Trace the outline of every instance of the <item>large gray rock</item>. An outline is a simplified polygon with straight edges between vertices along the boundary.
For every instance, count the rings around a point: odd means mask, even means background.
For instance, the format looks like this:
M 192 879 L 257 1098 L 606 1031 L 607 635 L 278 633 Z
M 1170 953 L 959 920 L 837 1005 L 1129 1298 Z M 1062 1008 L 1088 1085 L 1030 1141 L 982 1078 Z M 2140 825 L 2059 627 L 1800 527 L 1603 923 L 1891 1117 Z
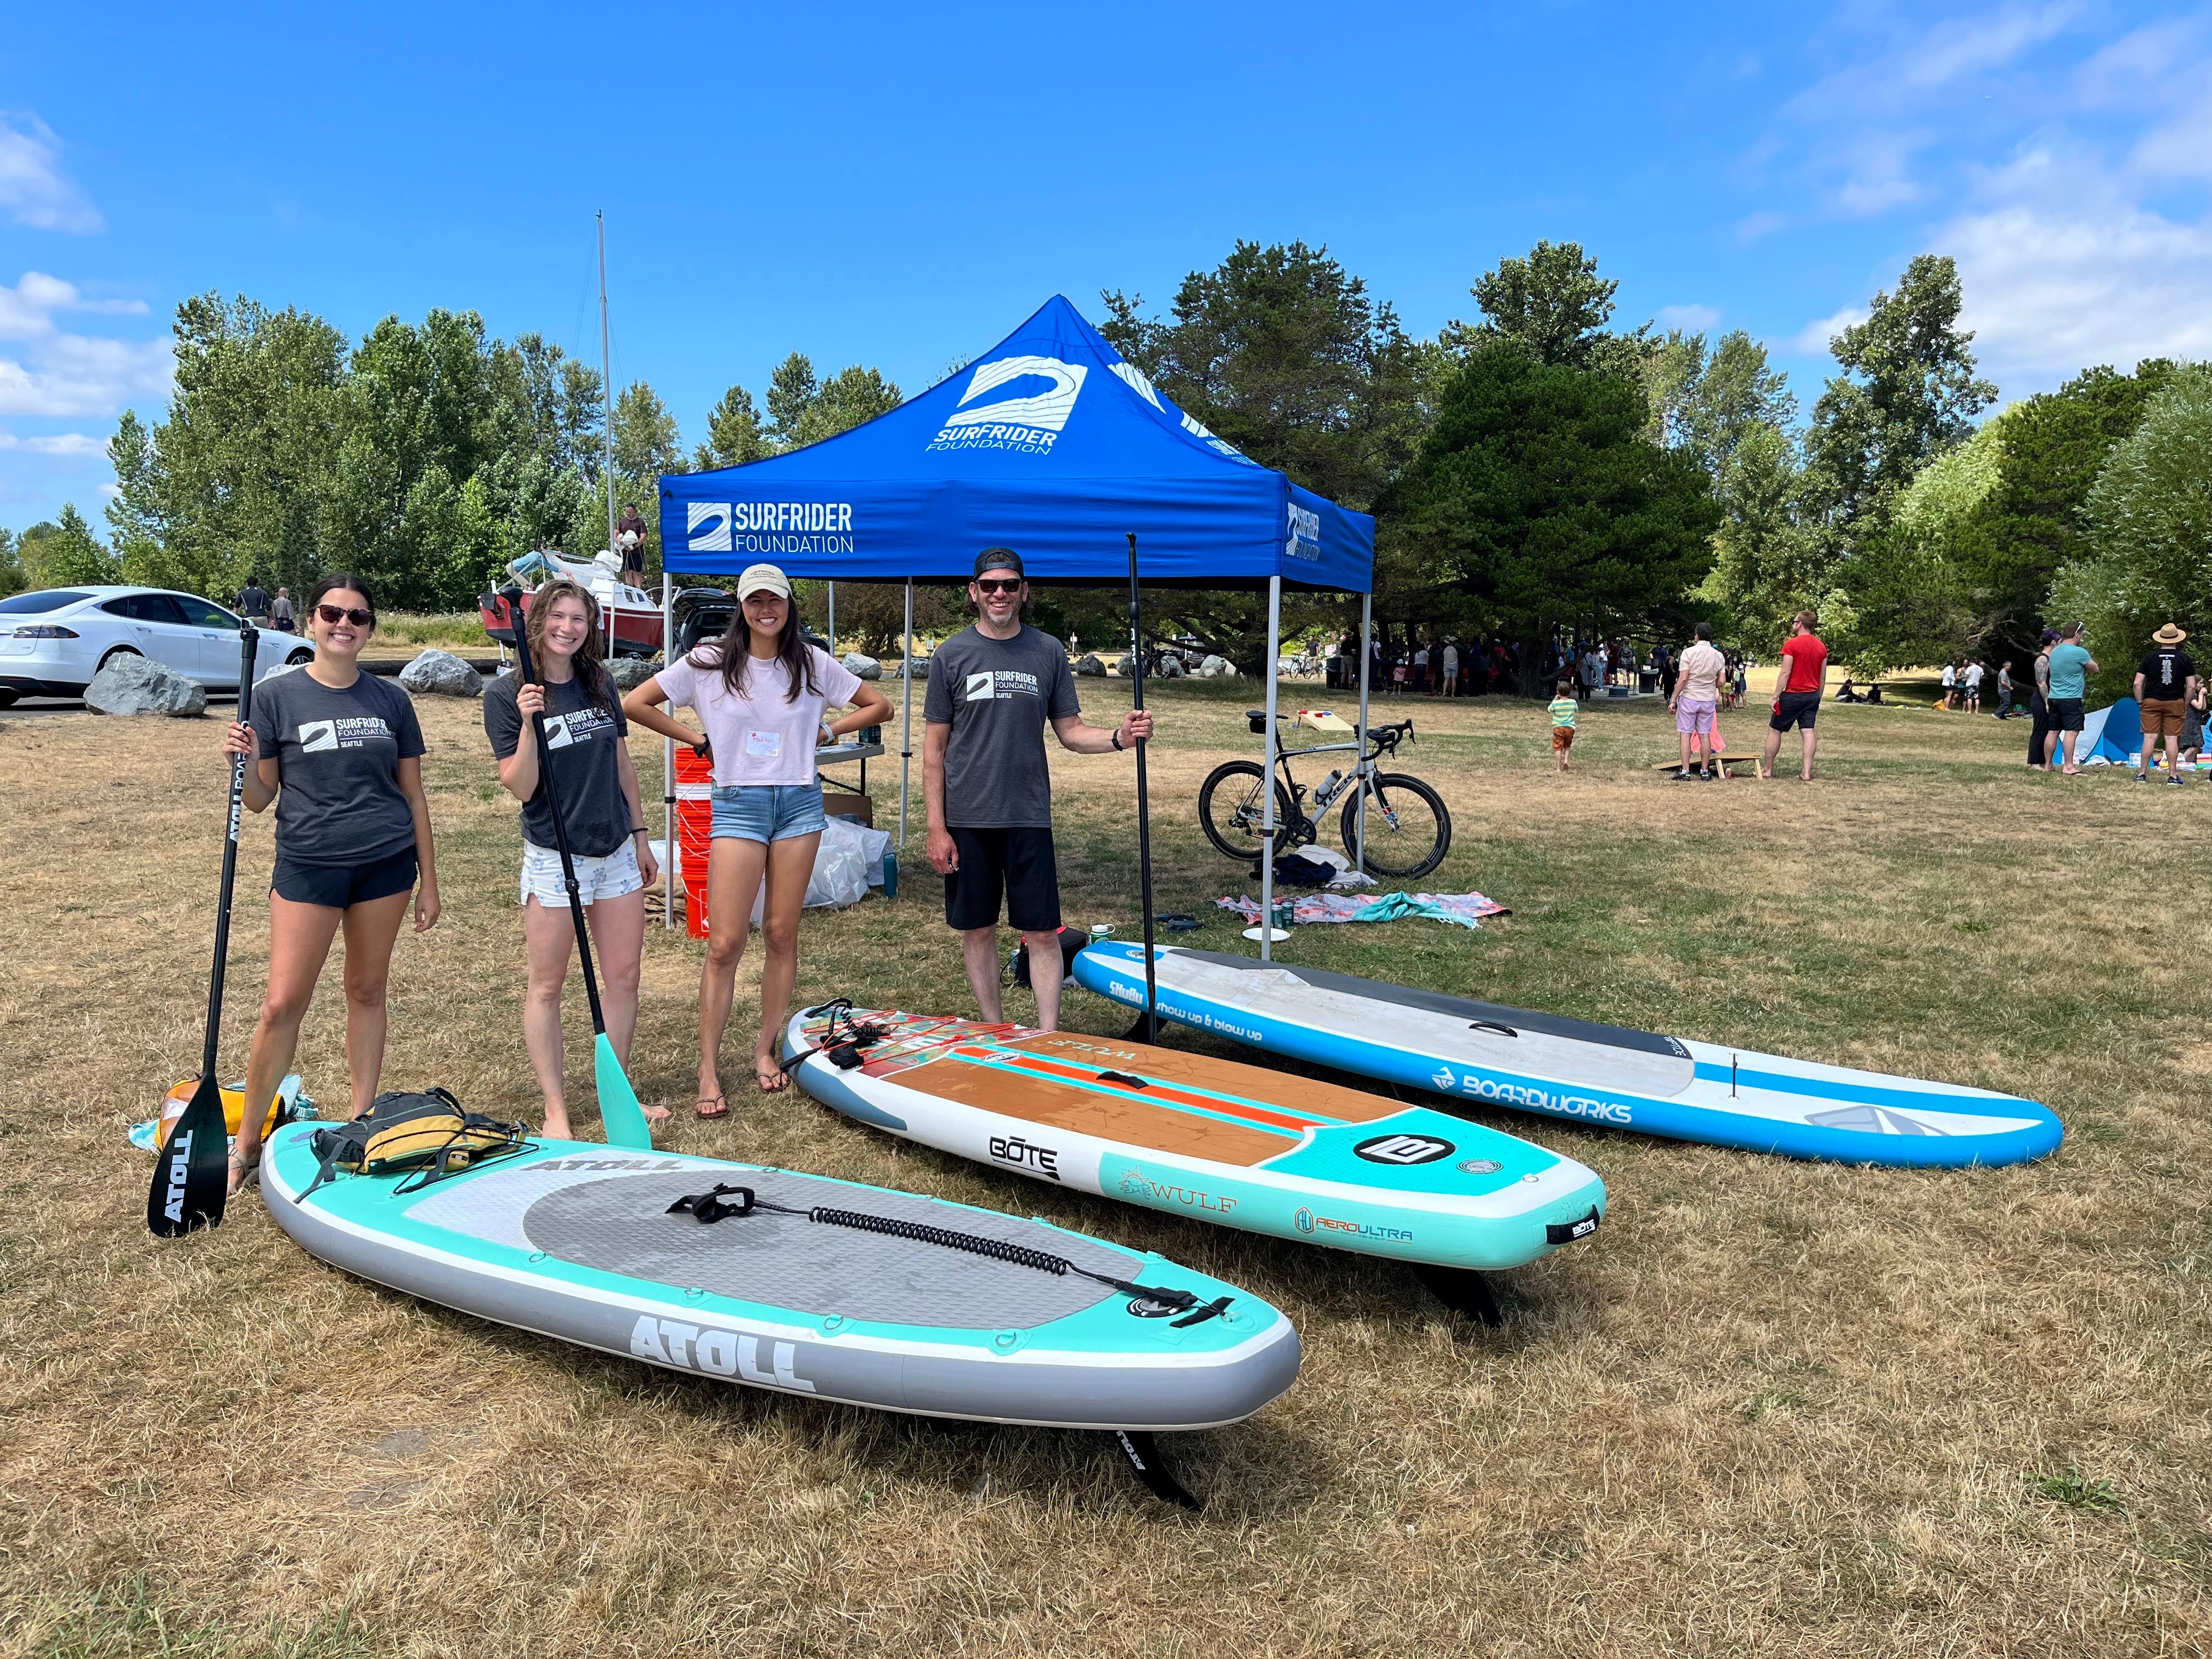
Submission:
M 474 666 L 450 653 L 433 648 L 423 652 L 400 672 L 397 678 L 401 686 L 410 692 L 465 697 L 481 697 L 483 690 L 483 677 Z
M 115 655 L 100 669 L 85 691 L 84 702 L 94 713 L 113 715 L 159 715 L 192 717 L 203 714 L 208 703 L 204 686 L 162 665 L 137 654 Z
M 1159 678 L 1172 679 L 1184 677 L 1187 671 L 1187 665 L 1182 657 L 1176 653 L 1163 653 L 1159 659 L 1158 672 Z
M 878 681 L 882 677 L 882 665 L 878 659 L 857 652 L 847 653 L 842 659 L 842 665 L 857 678 L 867 682 Z
M 1218 655 L 1209 654 L 1198 665 L 1194 672 L 1195 677 L 1206 678 L 1235 678 L 1237 671 L 1226 659 Z
M 643 684 L 659 672 L 663 665 L 658 657 L 649 659 L 625 655 L 606 665 L 612 682 L 621 690 L 626 692 Z
M 1135 671 L 1135 662 L 1133 653 L 1123 652 L 1114 666 L 1114 673 L 1124 678 L 1133 678 Z
M 1086 653 L 1076 660 L 1073 665 L 1073 672 L 1077 676 L 1088 678 L 1104 677 L 1107 672 L 1105 665 L 1100 658 L 1094 653 Z
M 901 664 L 900 678 L 910 677 L 916 680 L 927 680 L 929 677 L 929 658 L 907 659 Z

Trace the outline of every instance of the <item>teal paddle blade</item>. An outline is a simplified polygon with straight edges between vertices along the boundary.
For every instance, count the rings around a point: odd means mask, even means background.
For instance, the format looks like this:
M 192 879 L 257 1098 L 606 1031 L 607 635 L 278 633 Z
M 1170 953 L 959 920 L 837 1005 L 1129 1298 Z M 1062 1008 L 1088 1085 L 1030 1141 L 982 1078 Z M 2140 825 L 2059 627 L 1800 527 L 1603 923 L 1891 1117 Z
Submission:
M 651 1133 L 640 1102 L 605 1034 L 598 1033 L 595 1043 L 595 1085 L 607 1144 L 643 1149 L 652 1148 Z

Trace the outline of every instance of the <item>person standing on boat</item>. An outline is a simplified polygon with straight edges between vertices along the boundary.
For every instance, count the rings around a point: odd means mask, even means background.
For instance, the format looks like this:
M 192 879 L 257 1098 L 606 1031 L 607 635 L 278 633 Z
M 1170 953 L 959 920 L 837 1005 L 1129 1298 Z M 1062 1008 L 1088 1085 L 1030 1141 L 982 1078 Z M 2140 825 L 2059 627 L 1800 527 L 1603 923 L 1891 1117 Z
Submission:
M 645 547 L 647 526 L 632 503 L 627 507 L 617 526 L 617 544 L 622 565 L 622 580 L 626 585 L 641 587 L 643 584 Z
M 513 674 L 494 679 L 483 693 L 483 721 L 502 786 L 521 804 L 523 842 L 520 890 L 528 973 L 523 1022 L 525 1042 L 544 1097 L 544 1133 L 553 1139 L 573 1139 L 565 1097 L 561 1000 L 576 944 L 551 807 L 541 786 L 540 755 L 529 728 L 532 714 L 543 714 L 562 823 L 596 953 L 609 1041 L 626 1069 L 637 1017 L 644 925 L 644 890 L 657 875 L 617 690 L 601 659 L 599 605 L 581 585 L 564 578 L 547 582 L 533 592 L 524 624 L 540 683 L 520 685 Z M 666 1119 L 665 1108 L 645 1106 L 648 1120 Z
M 428 931 L 441 913 L 432 832 L 420 767 L 426 744 L 407 692 L 361 670 L 357 659 L 375 629 L 374 604 L 363 578 L 334 573 L 310 590 L 305 620 L 316 657 L 301 670 L 267 678 L 253 691 L 251 725 L 232 722 L 222 745 L 225 755 L 247 757 L 242 804 L 257 814 L 276 803 L 276 858 L 271 885 L 269 984 L 248 1057 L 244 1115 L 232 1154 L 231 1190 L 250 1179 L 260 1159 L 264 1109 L 295 1058 L 300 1030 L 333 940 L 343 931 L 346 1048 L 354 1117 L 367 1111 L 378 1093 L 386 1037 L 386 986 L 392 950 L 413 896 L 415 933 Z
M 708 878 L 708 947 L 702 974 L 697 1115 L 711 1120 L 728 1113 L 718 1061 L 755 899 L 765 884 L 760 1024 L 756 1045 L 756 1083 L 763 1093 L 781 1090 L 789 1080 L 776 1058 L 796 978 L 799 920 L 826 819 L 815 754 L 823 743 L 889 719 L 890 702 L 805 639 L 788 580 L 780 568 L 763 563 L 746 568 L 735 586 L 739 599 L 725 635 L 696 647 L 629 693 L 622 708 L 631 722 L 712 755 L 714 783 Z M 663 704 L 690 707 L 706 729 L 694 732 L 660 710 Z M 828 722 L 823 711 L 851 703 L 854 711 Z
M 1066 650 L 1022 619 L 1029 595 L 1021 556 L 1001 546 L 979 553 L 968 594 L 977 620 L 940 646 L 933 657 L 925 711 L 924 775 L 930 862 L 945 878 L 945 921 L 963 936 L 965 969 L 985 1023 L 1003 1019 L 996 939 L 1000 911 L 1026 941 L 1040 1030 L 1057 1030 L 1063 966 L 1059 935 L 1061 919 L 1053 837 L 1049 774 L 1042 734 L 1048 721 L 1063 748 L 1079 755 L 1124 751 L 1153 734 L 1150 712 L 1133 709 L 1115 727 L 1094 727 L 1083 720 Z

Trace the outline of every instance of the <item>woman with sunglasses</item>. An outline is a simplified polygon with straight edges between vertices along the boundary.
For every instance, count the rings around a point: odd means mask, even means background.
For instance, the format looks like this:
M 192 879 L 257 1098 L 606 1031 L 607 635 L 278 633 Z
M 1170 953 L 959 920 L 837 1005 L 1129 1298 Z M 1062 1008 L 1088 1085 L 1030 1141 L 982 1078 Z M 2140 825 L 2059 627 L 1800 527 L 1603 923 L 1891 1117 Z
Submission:
M 745 570 L 736 586 L 741 601 L 723 638 L 698 647 L 628 694 L 623 711 L 637 726 L 712 753 L 713 811 L 708 881 L 709 942 L 702 978 L 697 1115 L 717 1119 L 728 1112 L 718 1061 L 755 897 L 766 879 L 760 1024 L 755 1054 L 757 1085 L 763 1091 L 779 1091 L 788 1082 L 775 1057 L 795 982 L 799 917 L 826 820 L 815 757 L 820 741 L 881 722 L 890 715 L 890 700 L 804 639 L 788 580 L 777 567 L 759 563 Z M 690 707 L 706 729 L 696 732 L 659 710 L 663 704 Z M 855 709 L 832 723 L 823 719 L 825 708 L 852 703 Z
M 485 689 L 483 718 L 502 786 L 522 804 L 523 854 L 520 889 L 529 978 L 523 1021 L 526 1046 L 544 1094 L 544 1133 L 551 1139 L 572 1139 L 565 1098 L 561 1000 L 575 941 L 551 806 L 540 788 L 540 756 L 527 726 L 533 714 L 545 715 L 548 749 L 565 834 L 594 947 L 609 1040 L 625 1067 L 637 1018 L 644 924 L 644 889 L 656 875 L 617 693 L 600 655 L 599 611 L 595 598 L 573 580 L 559 579 L 544 583 L 532 594 L 524 626 L 540 684 L 519 684 L 512 675 L 495 679 Z M 665 1119 L 665 1108 L 647 1104 L 647 1119 Z
M 357 659 L 375 629 L 374 606 L 367 581 L 351 574 L 327 575 L 311 590 L 303 617 L 316 657 L 301 669 L 270 677 L 254 688 L 252 725 L 232 723 L 223 744 L 224 754 L 248 756 L 243 803 L 257 814 L 276 802 L 276 854 L 272 883 L 269 988 L 248 1057 L 245 1115 L 232 1156 L 231 1189 L 242 1186 L 259 1163 L 263 1110 L 294 1061 L 300 1029 L 334 938 L 343 930 L 348 1060 L 354 1116 L 366 1111 L 378 1093 L 386 1031 L 386 989 L 392 952 L 413 894 L 415 932 L 428 930 L 441 914 L 432 833 L 420 769 L 425 744 L 411 702 L 402 689 L 361 671 Z

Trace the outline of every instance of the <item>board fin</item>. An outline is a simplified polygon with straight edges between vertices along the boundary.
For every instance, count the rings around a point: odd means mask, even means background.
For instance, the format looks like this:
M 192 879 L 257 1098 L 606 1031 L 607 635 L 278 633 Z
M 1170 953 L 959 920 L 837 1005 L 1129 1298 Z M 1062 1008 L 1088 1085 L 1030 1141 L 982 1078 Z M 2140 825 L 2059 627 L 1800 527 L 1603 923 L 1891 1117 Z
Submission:
M 1492 1292 L 1483 1275 L 1477 1271 L 1430 1264 L 1417 1264 L 1414 1270 L 1423 1284 L 1450 1310 L 1493 1328 L 1502 1326 L 1504 1321 Z
M 1158 1452 L 1155 1435 L 1149 1431 L 1118 1430 L 1111 1431 L 1115 1443 L 1136 1475 L 1157 1497 L 1194 1513 L 1203 1512 L 1204 1504 L 1181 1484 L 1167 1468 Z

